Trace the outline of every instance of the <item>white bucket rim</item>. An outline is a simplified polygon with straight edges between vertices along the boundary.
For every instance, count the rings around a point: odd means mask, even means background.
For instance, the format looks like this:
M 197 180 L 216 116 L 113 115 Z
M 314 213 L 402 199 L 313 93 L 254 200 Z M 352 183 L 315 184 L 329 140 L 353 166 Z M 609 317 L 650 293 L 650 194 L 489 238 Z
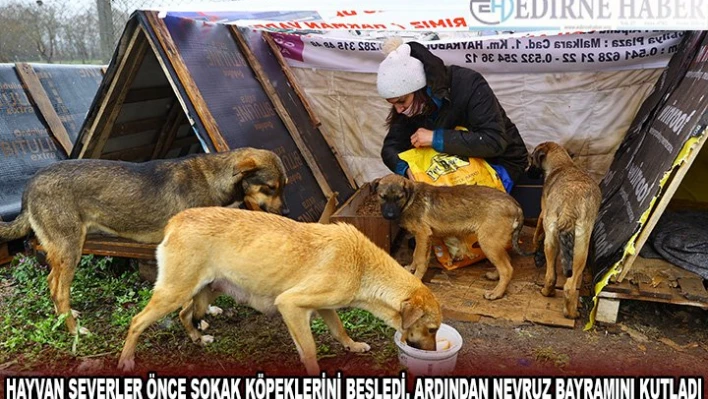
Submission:
M 452 336 L 449 340 L 451 344 L 450 348 L 440 351 L 430 351 L 414 348 L 401 341 L 402 334 L 397 331 L 394 335 L 394 342 L 400 350 L 407 355 L 420 360 L 444 360 L 457 355 L 462 346 L 463 341 L 461 336 L 455 328 L 447 324 L 441 323 L 438 333 L 439 335 L 441 331 L 445 331 L 445 336 Z

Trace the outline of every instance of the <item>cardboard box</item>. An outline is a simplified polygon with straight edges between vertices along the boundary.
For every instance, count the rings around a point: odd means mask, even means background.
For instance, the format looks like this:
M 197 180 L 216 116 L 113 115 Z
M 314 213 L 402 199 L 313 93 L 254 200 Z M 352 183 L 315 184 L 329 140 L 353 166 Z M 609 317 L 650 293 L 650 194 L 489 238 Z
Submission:
M 371 214 L 359 212 L 359 208 L 367 204 L 366 199 L 372 195 L 371 191 L 371 187 L 369 183 L 365 183 L 362 187 L 353 194 L 330 218 L 330 222 L 341 222 L 348 223 L 354 226 L 363 233 L 381 248 L 390 253 L 392 245 L 400 229 L 396 221 L 390 221 L 382 217 L 378 208 L 375 212 L 370 212 Z

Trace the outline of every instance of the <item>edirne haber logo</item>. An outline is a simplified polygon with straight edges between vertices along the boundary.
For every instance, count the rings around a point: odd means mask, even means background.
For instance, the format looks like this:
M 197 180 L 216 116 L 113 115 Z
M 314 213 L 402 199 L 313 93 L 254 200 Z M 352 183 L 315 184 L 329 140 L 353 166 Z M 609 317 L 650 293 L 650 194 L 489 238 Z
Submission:
M 708 1 L 702 0 L 470 0 L 470 11 L 472 16 L 481 23 L 487 25 L 498 25 L 505 22 L 509 25 L 521 23 L 528 24 L 534 20 L 554 22 L 566 21 L 579 23 L 583 22 L 604 23 L 638 21 L 642 21 L 646 24 L 653 22 L 660 22 L 664 24 L 679 24 L 685 21 L 693 21 L 705 24 L 708 19 Z

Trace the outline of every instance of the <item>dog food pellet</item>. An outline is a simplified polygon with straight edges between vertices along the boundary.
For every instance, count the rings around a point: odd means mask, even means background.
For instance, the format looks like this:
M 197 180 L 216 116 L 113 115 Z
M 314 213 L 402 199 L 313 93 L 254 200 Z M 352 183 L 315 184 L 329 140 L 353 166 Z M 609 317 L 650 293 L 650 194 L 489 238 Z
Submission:
M 451 345 L 452 346 L 450 342 L 446 339 L 441 339 L 436 341 L 436 350 L 439 351 L 444 351 L 450 349 Z

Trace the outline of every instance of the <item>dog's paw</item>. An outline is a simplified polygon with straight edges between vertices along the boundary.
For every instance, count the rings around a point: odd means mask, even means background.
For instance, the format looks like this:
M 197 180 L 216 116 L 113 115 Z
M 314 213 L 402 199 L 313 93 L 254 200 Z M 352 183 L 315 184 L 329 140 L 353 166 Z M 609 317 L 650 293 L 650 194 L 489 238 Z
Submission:
M 92 333 L 85 327 L 80 327 L 78 330 L 79 335 L 89 335 Z
M 201 331 L 204 331 L 210 327 L 209 323 L 202 319 L 203 320 L 200 320 L 198 327 Z
M 129 372 L 133 371 L 135 367 L 135 363 L 134 359 L 128 359 L 124 360 L 120 360 L 118 366 L 118 370 L 122 372 Z
M 72 317 L 77 318 L 79 318 L 81 316 L 81 312 L 74 309 L 71 309 Z
M 577 309 L 571 309 L 570 311 L 566 308 L 564 308 L 564 316 L 569 319 L 577 319 L 581 316 L 580 315 Z
M 347 350 L 351 352 L 361 353 L 366 352 L 370 350 L 370 346 L 366 343 L 362 342 L 353 342 L 352 344 L 346 347 Z
M 203 335 L 200 337 L 200 341 L 202 345 L 206 345 L 210 344 L 214 342 L 214 337 L 210 335 Z
M 209 305 L 207 310 L 207 314 L 214 316 L 221 315 L 223 312 L 224 311 L 220 308 L 216 306 Z
M 414 265 L 415 264 L 410 264 L 403 267 L 406 271 L 407 271 L 413 274 L 414 272 L 415 274 L 416 269 Z
M 493 290 L 486 290 L 484 293 L 484 298 L 488 300 L 495 300 L 500 298 L 504 295 L 503 293 L 499 294 L 497 293 Z
M 554 286 L 548 287 L 544 286 L 541 290 L 541 294 L 546 297 L 551 297 L 555 295 L 555 287 L 552 287 Z
M 534 258 L 535 266 L 539 268 L 543 267 L 546 265 L 546 261 L 545 254 L 542 250 L 539 250 L 534 253 Z

